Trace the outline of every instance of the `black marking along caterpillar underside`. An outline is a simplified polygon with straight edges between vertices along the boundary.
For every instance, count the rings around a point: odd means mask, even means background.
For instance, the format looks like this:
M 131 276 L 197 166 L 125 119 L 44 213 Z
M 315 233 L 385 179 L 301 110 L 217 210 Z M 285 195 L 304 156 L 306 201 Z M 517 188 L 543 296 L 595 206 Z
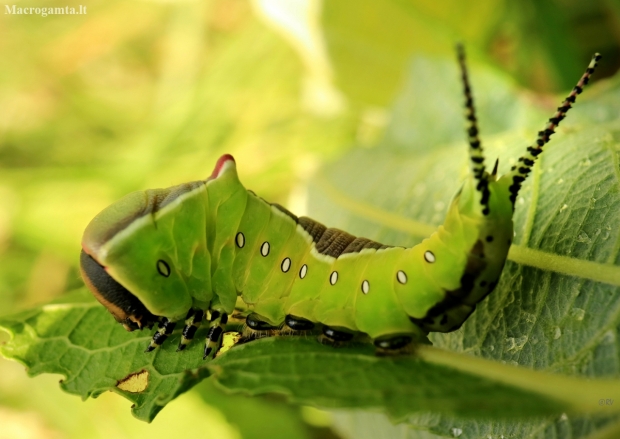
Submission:
M 381 352 L 401 352 L 412 343 L 426 343 L 429 331 L 448 332 L 459 328 L 483 298 L 493 291 L 502 272 L 513 235 L 513 213 L 516 196 L 543 148 L 591 76 L 601 55 L 595 53 L 585 73 L 511 171 L 499 178 L 496 165 L 491 173 L 486 171 L 463 50 L 458 48 L 464 91 L 471 171 L 451 203 L 444 224 L 428 238 L 412 248 L 391 247 L 323 225 L 307 217 L 298 217 L 277 204 L 270 204 L 244 188 L 238 179 L 235 161 L 229 154 L 220 157 L 210 178 L 172 187 L 131 193 L 98 214 L 87 227 L 82 241 L 81 268 L 84 281 L 98 299 L 128 331 L 159 324 L 147 351 L 152 351 L 172 333 L 177 322 L 185 319 L 179 350 L 185 349 L 205 317 L 210 321 L 204 357 L 214 356 L 220 348 L 224 328 L 239 297 L 251 312 L 245 317 L 249 333 L 265 334 L 284 325 L 293 333 L 303 333 L 320 327 L 322 342 L 337 344 L 350 340 L 357 334 L 367 334 Z

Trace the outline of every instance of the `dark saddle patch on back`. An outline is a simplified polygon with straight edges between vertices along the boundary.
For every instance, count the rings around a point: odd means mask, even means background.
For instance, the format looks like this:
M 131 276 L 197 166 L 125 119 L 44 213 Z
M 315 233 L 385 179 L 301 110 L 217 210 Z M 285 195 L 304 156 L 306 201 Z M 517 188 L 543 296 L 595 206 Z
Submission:
M 320 239 L 316 244 L 316 248 L 319 253 L 334 257 L 336 258 L 342 254 L 349 244 L 355 240 L 355 236 L 349 234 L 341 230 L 333 228 L 327 228 Z
M 321 254 L 331 256 L 336 258 L 343 254 L 350 253 L 357 253 L 366 248 L 379 249 L 390 248 L 390 246 L 379 243 L 366 238 L 356 237 L 344 231 L 334 228 L 328 228 L 322 224 L 308 217 L 298 217 L 298 223 L 311 237 L 315 245 L 317 251 Z
M 303 216 L 298 218 L 298 222 L 302 227 L 311 237 L 314 243 L 318 242 L 321 237 L 327 228 L 327 227 L 320 223 L 308 217 Z
M 382 249 L 391 248 L 392 246 L 385 245 L 369 239 L 365 238 L 357 237 L 346 247 L 342 254 L 351 253 L 355 253 L 359 252 L 364 249 L 378 249 L 376 250 Z

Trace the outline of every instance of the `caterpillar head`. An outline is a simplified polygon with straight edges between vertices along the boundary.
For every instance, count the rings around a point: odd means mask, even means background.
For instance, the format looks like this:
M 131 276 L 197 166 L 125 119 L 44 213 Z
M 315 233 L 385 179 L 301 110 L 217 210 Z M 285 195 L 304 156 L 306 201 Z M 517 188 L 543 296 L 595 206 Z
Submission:
M 205 181 L 196 181 L 164 189 L 157 189 L 130 193 L 102 211 L 89 223 L 83 235 L 80 262 L 81 272 L 85 283 L 94 295 L 126 329 L 131 330 L 151 326 L 161 315 L 172 319 L 182 318 L 192 306 L 193 299 L 209 274 L 210 258 L 206 245 L 206 226 L 209 221 L 208 200 L 205 184 L 229 174 L 236 174 L 234 159 L 226 154 L 218 161 L 210 178 Z

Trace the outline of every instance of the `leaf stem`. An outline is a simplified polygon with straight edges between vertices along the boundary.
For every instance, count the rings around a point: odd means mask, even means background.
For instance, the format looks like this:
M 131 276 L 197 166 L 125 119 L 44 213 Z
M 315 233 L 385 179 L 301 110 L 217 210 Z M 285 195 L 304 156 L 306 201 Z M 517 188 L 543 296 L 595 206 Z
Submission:
M 421 345 L 416 350 L 417 355 L 424 361 L 448 367 L 535 393 L 566 403 L 575 413 L 596 413 L 600 414 L 620 412 L 620 380 L 589 379 L 553 374 L 515 366 L 503 364 L 482 358 Z

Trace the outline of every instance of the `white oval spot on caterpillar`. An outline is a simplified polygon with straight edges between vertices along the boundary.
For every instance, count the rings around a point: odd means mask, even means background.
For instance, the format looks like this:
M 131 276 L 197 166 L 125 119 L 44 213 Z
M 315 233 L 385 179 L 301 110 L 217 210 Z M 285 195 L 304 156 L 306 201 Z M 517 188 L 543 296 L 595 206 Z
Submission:
M 397 273 L 397 281 L 402 284 L 406 284 L 408 279 L 407 280 L 407 276 L 405 272 L 401 270 L 400 269 Z
M 164 261 L 162 260 L 158 260 L 157 263 L 157 269 L 159 273 L 160 274 L 165 277 L 169 277 L 170 273 L 170 268 L 168 264 Z
M 281 269 L 284 273 L 288 272 L 291 266 L 291 259 L 287 257 L 287 258 L 284 259 L 281 264 Z
M 424 254 L 424 259 L 429 263 L 434 263 L 436 260 L 435 255 L 430 251 L 426 251 Z
M 335 285 L 338 279 L 338 273 L 339 272 L 335 271 L 331 273 L 330 278 L 330 283 L 332 286 Z
M 304 264 L 301 268 L 299 274 L 300 278 L 303 279 L 305 278 L 308 270 L 308 268 L 306 264 Z
M 270 249 L 270 245 L 269 242 L 266 241 L 261 245 L 260 252 L 263 257 L 266 257 L 269 253 Z
M 242 232 L 237 233 L 237 234 L 235 238 L 236 244 L 239 248 L 243 248 L 245 244 L 245 238 Z
M 368 280 L 364 280 L 362 283 L 361 287 L 362 291 L 364 294 L 368 294 L 369 290 L 369 282 Z

